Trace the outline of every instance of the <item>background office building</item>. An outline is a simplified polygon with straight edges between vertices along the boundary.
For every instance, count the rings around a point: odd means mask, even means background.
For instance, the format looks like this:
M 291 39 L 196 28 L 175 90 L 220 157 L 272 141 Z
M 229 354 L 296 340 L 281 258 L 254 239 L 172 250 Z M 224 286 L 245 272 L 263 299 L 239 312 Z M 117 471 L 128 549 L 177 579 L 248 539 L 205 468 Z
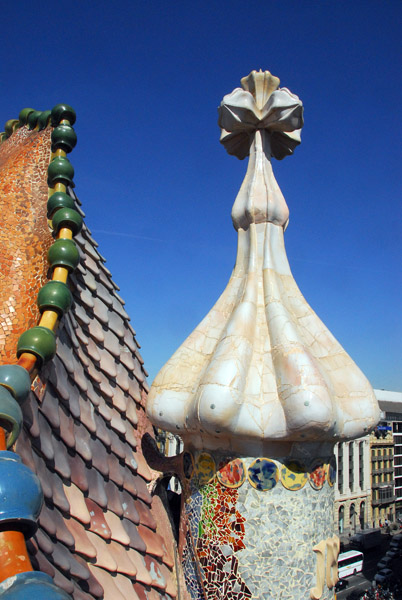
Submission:
M 335 520 L 340 534 L 352 534 L 360 530 L 385 524 L 386 520 L 393 523 L 399 515 L 402 519 L 402 393 L 379 390 L 374 390 L 381 409 L 381 419 L 375 430 L 369 435 L 353 441 L 340 443 L 335 446 L 338 474 L 335 492 Z

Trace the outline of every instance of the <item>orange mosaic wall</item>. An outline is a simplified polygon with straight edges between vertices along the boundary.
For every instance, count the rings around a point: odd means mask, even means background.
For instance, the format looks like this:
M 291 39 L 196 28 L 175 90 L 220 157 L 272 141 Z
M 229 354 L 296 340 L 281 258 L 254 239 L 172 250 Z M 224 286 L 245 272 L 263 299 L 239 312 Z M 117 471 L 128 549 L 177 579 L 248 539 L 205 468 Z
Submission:
M 52 237 L 48 228 L 46 216 L 48 191 L 47 184 L 47 169 L 51 156 L 51 145 L 50 138 L 52 129 L 48 127 L 42 131 L 31 131 L 26 127 L 22 127 L 0 146 L 0 209 L 2 215 L 0 233 L 0 363 L 15 363 L 18 337 L 27 329 L 37 324 L 39 313 L 36 304 L 37 292 L 47 280 L 48 266 L 46 258 L 47 251 L 52 242 Z

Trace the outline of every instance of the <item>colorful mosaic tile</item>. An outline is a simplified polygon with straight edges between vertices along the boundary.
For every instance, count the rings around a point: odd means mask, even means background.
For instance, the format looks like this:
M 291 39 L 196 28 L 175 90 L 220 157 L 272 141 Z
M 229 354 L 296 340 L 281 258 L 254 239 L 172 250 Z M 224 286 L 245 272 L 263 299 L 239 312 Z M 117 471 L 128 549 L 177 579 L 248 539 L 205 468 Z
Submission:
M 304 487 L 304 486 L 308 480 L 308 475 L 305 467 L 301 462 L 294 459 L 289 459 L 285 461 L 280 470 L 280 479 L 283 486 L 287 489 L 293 491 L 297 491 Z
M 219 468 L 217 472 L 217 477 L 220 483 L 225 486 L 231 488 L 237 488 L 241 486 L 244 482 L 246 478 L 246 473 L 243 461 L 237 458 L 226 462 L 224 461 L 219 464 Z
M 264 458 L 258 458 L 249 466 L 248 473 L 248 479 L 253 487 L 260 491 L 268 491 L 273 489 L 277 484 L 279 477 L 278 467 L 277 467 L 276 463 L 271 460 Z
M 201 452 L 198 456 L 195 466 L 195 474 L 197 478 L 198 482 L 200 486 L 207 484 L 215 475 L 216 471 L 216 467 L 215 462 L 212 456 L 205 452 Z
M 327 470 L 326 466 L 322 460 L 318 460 L 313 462 L 310 473 L 309 478 L 310 485 L 316 490 L 320 490 L 323 486 L 325 482 L 327 475 Z
M 328 465 L 327 472 L 327 479 L 328 483 L 332 488 L 334 485 L 336 480 L 337 470 L 336 460 L 335 456 L 332 456 Z

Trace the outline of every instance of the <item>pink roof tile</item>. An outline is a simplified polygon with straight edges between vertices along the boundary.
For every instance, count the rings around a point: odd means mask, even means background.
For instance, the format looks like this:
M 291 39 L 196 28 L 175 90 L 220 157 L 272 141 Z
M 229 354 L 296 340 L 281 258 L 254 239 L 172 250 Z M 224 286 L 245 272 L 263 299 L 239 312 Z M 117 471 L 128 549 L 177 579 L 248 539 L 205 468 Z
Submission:
M 152 428 L 143 410 L 147 388 L 146 375 L 135 334 L 108 270 L 86 225 L 76 239 L 81 257 L 79 267 L 68 281 L 74 297 L 73 307 L 61 320 L 56 334 L 58 343 L 56 356 L 41 372 L 34 384 L 34 390 L 24 408 L 24 429 L 17 444 L 23 460 L 35 470 L 41 481 L 46 501 L 40 516 L 38 533 L 28 544 L 33 566 L 49 573 L 75 600 L 168 600 L 165 587 L 174 595 L 174 586 L 169 569 L 173 562 L 166 548 L 175 546 L 169 527 L 160 531 L 161 523 L 167 518 L 158 505 L 157 518 L 152 515 L 152 498 L 146 484 L 154 477 L 141 452 L 141 437 L 146 431 L 152 435 Z M 42 212 L 46 224 L 46 193 L 44 193 Z M 13 135 L 23 135 L 24 127 Z M 69 189 L 70 194 L 80 208 L 73 192 Z M 24 136 L 37 135 L 26 130 Z M 44 265 L 47 270 L 47 259 L 43 256 Z M 158 533 L 154 531 L 157 521 Z
M 96 558 L 96 550 L 90 541 L 87 532 L 81 523 L 74 519 L 70 518 L 65 520 L 66 526 L 74 538 L 74 548 L 75 552 L 83 555 L 90 559 Z
M 124 528 L 121 520 L 116 514 L 109 510 L 105 511 L 105 519 L 111 531 L 111 539 L 119 542 L 125 546 L 129 546 L 130 542 L 130 538 Z
M 69 502 L 70 506 L 70 512 L 71 516 L 75 518 L 81 522 L 85 524 L 90 524 L 91 518 L 86 505 L 84 496 L 80 489 L 72 483 L 69 486 L 65 485 L 63 486 L 65 494 Z
M 91 543 L 96 549 L 96 565 L 105 569 L 112 572 L 117 572 L 117 563 L 115 559 L 110 550 L 110 544 L 106 544 L 103 539 L 96 534 L 89 531 L 87 531 L 87 535 Z

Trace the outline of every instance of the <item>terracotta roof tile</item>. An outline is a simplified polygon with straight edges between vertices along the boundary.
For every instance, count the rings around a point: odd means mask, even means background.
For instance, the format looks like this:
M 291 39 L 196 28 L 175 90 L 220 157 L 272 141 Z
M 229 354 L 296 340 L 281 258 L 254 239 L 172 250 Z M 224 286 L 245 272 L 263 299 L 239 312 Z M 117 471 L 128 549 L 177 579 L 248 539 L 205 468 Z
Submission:
M 41 480 L 46 500 L 40 516 L 38 535 L 28 543 L 34 566 L 51 574 L 59 585 L 77 600 L 103 599 L 108 600 L 168 600 L 165 587 L 174 594 L 174 586 L 170 588 L 169 572 L 154 556 L 162 556 L 167 565 L 173 563 L 167 554 L 165 540 L 153 532 L 155 522 L 150 511 L 151 499 L 146 483 L 152 476 L 141 453 L 133 450 L 141 446 L 141 433 L 152 429 L 142 409 L 147 386 L 138 343 L 117 289 L 89 231 L 84 224 L 81 234 L 75 238 L 80 249 L 81 259 L 78 268 L 68 281 L 74 297 L 72 309 L 61 319 L 57 333 L 57 355 L 41 372 L 34 385 L 35 393 L 31 395 L 24 408 L 24 430 L 17 444 L 25 463 L 33 466 Z M 154 555 L 146 558 L 150 572 L 146 569 L 144 557 L 147 547 Z M 37 135 L 21 128 L 15 134 L 28 136 Z M 140 425 L 136 410 L 141 410 Z M 50 147 L 46 147 L 46 163 Z M 45 271 L 48 263 L 43 255 Z
M 72 375 L 73 380 L 74 380 L 78 387 L 82 392 L 86 392 L 88 388 L 87 379 L 83 369 L 81 365 L 76 361 L 74 371 Z
M 124 528 L 130 539 L 130 547 L 140 552 L 145 553 L 146 551 L 146 545 L 144 541 L 139 534 L 137 526 L 132 522 L 124 518 L 122 521 Z
M 45 415 L 50 424 L 54 429 L 58 429 L 60 425 L 59 408 L 58 403 L 58 399 L 55 395 L 51 393 L 51 390 L 46 389 L 43 397 L 42 402 L 39 408 L 43 415 Z
M 129 371 L 134 371 L 135 367 L 135 363 L 132 358 L 131 354 L 128 348 L 123 347 L 119 357 L 121 361 Z
M 130 469 L 125 468 L 124 471 L 124 488 L 132 495 L 136 497 L 137 495 L 137 489 L 138 477 L 134 476 Z
M 76 439 L 75 441 L 74 421 L 71 417 L 71 415 L 67 413 L 65 407 L 59 403 L 59 420 L 60 436 L 65 444 L 70 448 L 75 448 Z
M 135 505 L 135 501 L 132 496 L 127 493 L 125 490 L 119 492 L 123 510 L 123 516 L 137 525 L 140 521 L 140 516 L 137 510 Z
M 124 423 L 126 428 L 125 437 L 125 438 L 127 442 L 131 447 L 131 448 L 136 449 L 138 445 L 137 439 L 135 435 L 135 431 L 130 422 L 127 422 L 124 418 Z M 138 453 L 136 453 L 135 456 L 136 463 L 137 465 L 137 470 L 138 468 L 138 463 L 137 456 L 138 458 Z M 150 472 L 145 469 L 144 469 L 144 472 Z M 127 428 L 126 426 L 127 423 Z
M 34 556 L 32 560 L 32 566 L 36 569 L 44 572 L 53 578 L 55 575 L 55 570 L 53 566 L 42 553 L 43 552 L 39 551 Z M 29 542 L 32 544 L 32 541 Z
M 140 451 L 135 454 L 135 459 L 137 463 L 137 468 L 138 474 L 142 476 L 146 481 L 150 482 L 152 479 L 152 475 L 143 455 Z
M 81 396 L 79 399 L 80 410 L 80 414 L 82 422 L 88 430 L 92 434 L 96 432 L 96 424 L 94 416 L 94 408 L 92 404 Z
M 92 456 L 92 464 L 104 477 L 108 477 L 109 472 L 107 458 L 107 452 L 105 447 L 99 439 L 90 438 L 89 445 L 91 450 Z
M 112 452 L 118 456 L 121 459 L 125 460 L 126 456 L 126 449 L 124 444 L 120 439 L 119 437 L 113 430 L 109 430 L 109 434 L 111 441 L 111 448 Z
M 125 367 L 120 363 L 115 363 L 116 365 L 116 382 L 119 387 L 125 392 L 129 392 L 130 390 L 130 380 L 129 375 Z
M 99 297 L 91 298 L 92 302 L 93 302 L 94 312 L 94 315 L 95 313 L 97 319 L 104 325 L 108 325 L 109 321 L 109 311 L 107 306 Z
M 152 555 L 157 557 L 162 558 L 164 553 L 162 547 L 163 543 L 163 539 L 156 533 L 141 524 L 138 526 L 138 530 L 141 537 L 144 541 L 146 545 L 147 552 Z
M 116 542 L 112 541 L 110 543 L 110 551 L 117 563 L 117 572 L 125 574 L 131 577 L 135 576 L 137 572 L 137 568 L 131 560 L 129 555 L 126 549 L 121 545 Z
M 93 292 L 97 292 L 98 285 L 93 275 L 88 271 L 87 270 L 84 274 L 80 273 L 77 278 L 77 280 L 81 279 L 83 283 L 87 288 Z
M 100 397 L 96 392 L 94 387 L 88 378 L 88 388 L 86 392 L 87 399 L 95 406 L 93 407 L 98 407 L 100 402 Z
M 118 359 L 120 355 L 124 348 L 120 343 L 119 338 L 109 329 L 105 331 L 104 340 L 104 346 L 107 351 L 114 357 Z
M 112 512 L 116 514 L 118 517 L 122 517 L 124 510 L 122 506 L 121 500 L 117 486 L 111 481 L 105 482 L 105 492 L 107 496 L 108 500 L 108 506 Z
M 125 419 L 123 419 L 121 415 L 117 410 L 113 409 L 112 408 L 111 414 L 112 412 L 112 417 L 110 423 L 111 428 L 115 430 L 117 434 L 126 437 L 127 430 L 126 428 Z
M 111 540 L 111 532 L 110 528 L 105 519 L 104 513 L 102 509 L 95 502 L 89 498 L 86 498 L 85 500 L 91 519 L 90 527 L 90 531 L 97 534 L 107 540 Z
M 63 483 L 60 477 L 55 473 L 54 473 L 51 479 L 52 493 L 52 497 L 54 505 L 58 508 L 65 513 L 70 513 L 70 504 L 66 496 L 64 489 Z
M 84 326 L 86 328 L 90 326 L 91 322 L 91 321 L 85 310 L 80 304 L 79 302 L 76 302 L 74 313 L 76 318 L 80 324 Z
M 84 254 L 84 259 L 85 265 L 96 277 L 96 275 L 100 275 L 100 270 L 97 263 L 87 254 Z
M 107 401 L 112 401 L 114 396 L 114 389 L 113 389 L 111 384 L 111 380 L 101 372 L 99 372 L 100 381 L 99 384 L 99 388 L 102 394 Z
M 53 494 L 52 486 L 48 474 L 48 470 L 45 463 L 43 459 L 34 452 L 32 455 L 34 460 L 34 464 L 35 466 L 34 471 L 38 476 L 41 481 L 42 488 L 45 498 L 51 499 Z M 21 452 L 20 454 L 22 458 L 24 458 Z M 16 447 L 19 449 L 19 446 Z
M 88 491 L 87 469 L 84 462 L 79 455 L 76 454 L 72 456 L 70 455 L 67 456 L 71 472 L 71 480 L 81 491 L 86 492 Z
M 126 417 L 133 425 L 137 425 L 138 421 L 138 417 L 136 411 L 135 403 L 136 402 L 132 401 L 127 403 L 127 406 Z M 130 392 L 132 393 L 132 391 L 130 388 Z
M 54 549 L 54 545 L 50 538 L 49 537 L 45 532 L 39 529 L 36 533 L 34 537 L 35 540 L 37 544 L 37 547 L 41 550 L 46 554 L 52 554 Z
M 113 385 L 113 403 L 116 408 L 122 413 L 126 412 L 127 406 L 127 398 L 122 390 L 114 384 Z
M 54 445 L 55 452 L 54 461 L 54 470 L 63 478 L 69 480 L 71 476 L 71 472 L 68 460 L 67 450 L 63 443 Z
M 104 590 L 101 584 L 96 575 L 97 568 L 90 564 L 87 564 L 91 574 L 90 578 L 84 582 L 81 586 L 84 590 L 89 592 L 92 597 L 97 598 L 104 598 Z
M 96 558 L 96 550 L 88 538 L 87 533 L 83 525 L 76 520 L 72 518 L 65 520 L 66 526 L 74 538 L 74 548 L 76 552 L 85 556 L 90 559 Z
M 135 501 L 135 507 L 139 515 L 140 519 L 140 523 L 151 529 L 156 530 L 157 523 L 151 512 L 149 507 L 139 499 Z
M 106 376 L 114 379 L 117 375 L 117 370 L 115 360 L 110 353 L 106 350 L 100 350 L 100 361 L 99 365 L 101 370 L 106 374 Z
M 119 542 L 125 546 L 129 546 L 130 542 L 130 538 L 125 530 L 122 522 L 120 518 L 116 514 L 109 510 L 105 511 L 105 519 L 111 531 L 111 538 L 116 541 Z
M 120 340 L 125 338 L 125 330 L 126 332 L 124 321 L 116 312 L 110 310 L 109 315 L 109 327 L 115 334 Z M 113 302 L 111 297 L 107 293 L 106 289 L 100 284 L 97 291 L 97 295 L 102 298 L 103 302 L 109 306 L 112 306 Z
M 85 335 L 84 331 L 80 328 L 76 330 L 76 337 L 82 345 L 87 346 L 89 342 L 89 338 Z M 73 340 L 73 336 L 71 336 L 72 338 Z
M 110 479 L 116 483 L 119 487 L 123 487 L 124 479 L 124 472 L 123 467 L 120 463 L 118 458 L 112 453 L 108 453 L 107 458 Z
M 64 590 L 69 594 L 71 594 L 74 590 L 74 584 L 71 580 L 67 578 L 55 567 L 54 583 L 58 586 Z
M 137 570 L 136 579 L 139 582 L 145 585 L 150 585 L 152 581 L 152 578 L 146 567 L 144 557 L 140 553 L 133 549 L 129 549 L 128 552 L 130 559 L 134 564 Z
M 37 471 L 36 463 L 35 462 L 34 457 L 31 446 L 29 442 L 26 434 L 24 430 L 22 430 L 18 439 L 16 449 L 17 452 L 21 457 L 24 463 L 35 472 Z
M 81 522 L 90 525 L 91 519 L 86 505 L 84 496 L 80 489 L 72 483 L 69 485 L 64 485 L 64 491 L 70 505 L 70 512 L 71 516 L 75 518 Z
M 63 545 L 56 542 L 53 547 L 52 558 L 55 565 L 63 571 L 68 572 L 70 571 L 71 559 L 71 553 Z
M 51 430 L 47 421 L 43 415 L 39 411 L 37 415 L 38 419 L 38 425 L 40 432 L 40 437 L 35 439 L 35 445 L 49 462 L 53 461 L 55 457 L 55 453 L 54 448 L 52 442 L 52 435 Z
M 98 367 L 92 363 L 90 363 L 87 369 L 88 374 L 93 382 L 95 382 L 95 384 L 100 384 L 102 377 Z
M 42 507 L 41 512 L 39 516 L 38 521 L 40 525 L 49 535 L 54 536 L 56 535 L 57 527 L 51 510 L 47 506 L 45 502 Z
M 107 498 L 104 489 L 104 479 L 95 468 L 87 469 L 87 477 L 89 489 L 91 490 L 91 498 L 102 508 L 106 509 L 107 505 Z
M 144 480 L 140 477 L 139 476 L 136 480 L 137 496 L 142 500 L 151 506 L 152 500 L 147 487 Z
M 135 600 L 139 600 L 138 596 L 136 593 L 132 583 L 128 578 L 121 575 L 117 572 L 115 579 L 115 583 L 118 588 L 126 599 Z
M 98 580 L 102 587 L 104 591 L 104 596 L 105 600 L 127 600 L 122 594 L 119 588 L 115 583 L 115 578 L 109 573 L 103 569 L 97 567 L 92 565 L 88 565 L 94 577 Z
M 164 564 L 160 565 L 159 566 L 160 570 L 166 581 L 166 593 L 170 595 L 172 598 L 176 598 L 177 594 L 177 585 L 175 577 L 173 572 L 168 569 Z
M 89 321 L 88 330 L 90 335 L 99 343 L 103 344 L 105 339 L 104 331 L 101 324 L 95 319 L 93 319 Z
M 37 438 L 40 436 L 40 431 L 38 421 L 38 405 L 34 402 L 25 402 L 22 407 L 22 410 L 24 418 L 24 423 L 29 432 L 32 437 Z
M 63 329 L 58 337 L 57 348 L 56 353 L 59 358 L 64 365 L 68 373 L 70 374 L 74 371 L 73 354 L 73 350 L 71 342 L 64 329 Z
M 76 450 L 84 460 L 88 462 L 92 460 L 92 454 L 90 446 L 90 435 L 87 429 L 80 423 L 74 423 L 75 447 Z
M 106 425 L 103 419 L 99 418 L 97 420 L 97 436 L 102 442 L 105 446 L 105 447 L 109 449 L 111 448 L 112 442 L 110 434 L 110 430 Z
M 144 559 L 147 569 L 151 576 L 152 580 L 151 585 L 163 590 L 167 589 L 166 588 L 167 582 L 160 569 L 160 565 L 154 558 L 146 555 Z
M 92 545 L 95 547 L 97 555 L 96 558 L 96 565 L 105 569 L 112 572 L 117 572 L 117 563 L 115 559 L 110 550 L 110 544 L 105 543 L 103 539 L 96 534 L 88 530 L 87 535 Z

